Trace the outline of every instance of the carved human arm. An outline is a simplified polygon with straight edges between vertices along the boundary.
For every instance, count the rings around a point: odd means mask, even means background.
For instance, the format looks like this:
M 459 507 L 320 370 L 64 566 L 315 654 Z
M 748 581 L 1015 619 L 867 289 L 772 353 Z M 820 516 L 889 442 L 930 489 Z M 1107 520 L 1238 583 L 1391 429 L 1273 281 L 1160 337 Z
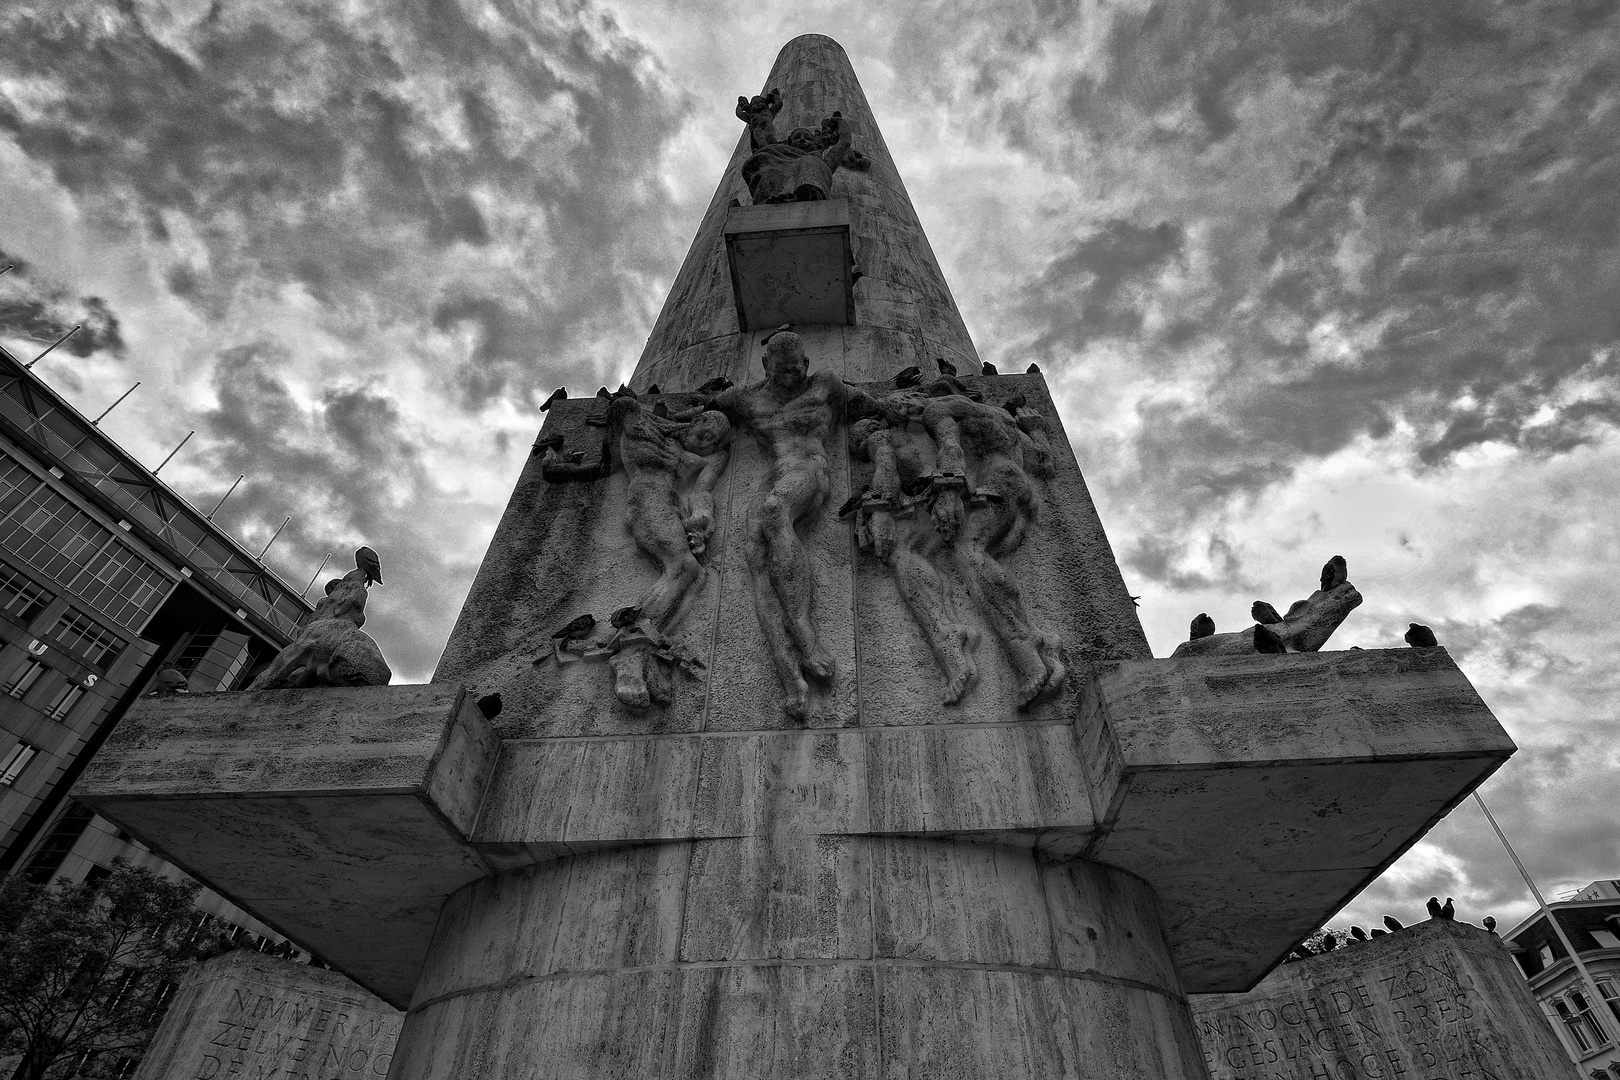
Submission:
M 831 172 L 836 172 L 852 145 L 852 133 L 849 122 L 838 110 L 823 121 L 823 130 L 830 129 L 835 138 L 831 145 L 820 154 Z
M 966 518 L 965 502 L 966 462 L 957 419 L 943 403 L 935 403 L 924 409 L 923 424 L 933 437 L 936 445 L 935 497 L 931 511 L 937 529 L 948 540 L 954 539 L 962 528 Z

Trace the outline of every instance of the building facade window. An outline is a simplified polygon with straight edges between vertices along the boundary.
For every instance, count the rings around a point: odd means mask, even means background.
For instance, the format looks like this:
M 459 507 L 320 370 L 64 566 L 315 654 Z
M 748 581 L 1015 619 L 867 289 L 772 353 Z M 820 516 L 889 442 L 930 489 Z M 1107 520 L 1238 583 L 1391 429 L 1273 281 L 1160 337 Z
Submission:
M 84 688 L 76 684 L 68 684 L 60 689 L 54 696 L 46 708 L 47 715 L 51 720 L 61 721 L 67 716 L 78 702 L 85 694 Z
M 1620 991 L 1612 980 L 1597 980 L 1597 986 L 1607 1006 L 1616 1019 L 1620 1022 Z
M 7 695 L 22 699 L 48 669 L 42 662 L 30 659 L 8 679 L 0 687 Z
M 1620 948 L 1620 937 L 1609 931 L 1593 929 L 1588 932 L 1600 948 Z
M 11 787 L 21 775 L 29 763 L 38 753 L 38 749 L 25 743 L 17 743 L 0 761 L 0 787 Z
M 0 547 L 84 598 L 88 604 L 120 626 L 138 627 L 157 605 L 170 582 L 136 552 L 53 489 L 15 474 L 20 468 L 13 460 L 0 458 Z
M 50 633 L 66 650 L 86 663 L 104 672 L 122 650 L 124 642 L 114 635 L 102 629 L 81 613 L 71 609 L 64 614 Z
M 54 598 L 51 594 L 33 583 L 23 575 L 0 563 L 0 609 L 12 615 L 25 624 L 36 618 Z
M 1605 1044 L 1609 1041 L 1587 997 L 1579 991 L 1573 990 L 1567 994 L 1567 1002 L 1558 1003 L 1561 1016 L 1569 1026 L 1584 1053 Z

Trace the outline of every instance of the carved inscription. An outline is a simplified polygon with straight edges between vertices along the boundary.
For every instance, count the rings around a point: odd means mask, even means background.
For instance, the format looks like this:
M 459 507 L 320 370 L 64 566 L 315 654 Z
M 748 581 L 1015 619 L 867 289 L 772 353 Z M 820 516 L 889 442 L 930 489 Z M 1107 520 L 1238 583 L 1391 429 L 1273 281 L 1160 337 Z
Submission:
M 1491 1022 L 1489 1005 L 1449 958 L 1441 957 L 1368 972 L 1361 977 L 1318 985 L 1299 998 L 1261 997 L 1238 1005 L 1198 1012 L 1199 1033 L 1212 1076 L 1224 1080 L 1507 1080 L 1533 1075 L 1513 1065 L 1513 1051 L 1504 1039 L 1503 1028 Z
M 200 1056 L 183 1075 L 191 1080 L 350 1080 L 387 1075 L 399 1029 L 398 1018 L 378 1015 L 369 1009 L 293 992 L 237 986 L 214 1014 Z

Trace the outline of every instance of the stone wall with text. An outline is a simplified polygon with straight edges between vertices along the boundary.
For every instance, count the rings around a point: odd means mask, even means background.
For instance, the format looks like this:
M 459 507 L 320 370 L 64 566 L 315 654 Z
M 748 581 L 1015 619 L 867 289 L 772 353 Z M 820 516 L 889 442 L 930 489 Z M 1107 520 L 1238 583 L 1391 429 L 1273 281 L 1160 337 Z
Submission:
M 198 965 L 187 975 L 144 1058 L 134 1080 L 376 1080 L 387 1075 L 403 1015 L 338 973 L 240 949 Z
M 1248 994 L 1193 995 L 1190 1000 L 1212 1080 L 1574 1080 L 1579 1074 L 1564 1053 L 1512 958 L 1494 935 L 1468 924 L 1431 920 L 1398 932 L 1277 968 Z

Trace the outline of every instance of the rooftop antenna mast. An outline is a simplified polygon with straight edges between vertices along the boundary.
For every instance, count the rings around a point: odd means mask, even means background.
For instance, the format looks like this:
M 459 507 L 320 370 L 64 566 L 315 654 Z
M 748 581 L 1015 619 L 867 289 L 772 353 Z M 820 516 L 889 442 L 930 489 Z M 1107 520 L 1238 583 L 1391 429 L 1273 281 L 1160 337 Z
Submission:
M 160 471 L 178 452 L 195 433 L 194 429 L 171 451 L 153 471 L 155 477 Z
M 82 328 L 82 324 L 75 324 L 72 328 L 58 338 L 31 361 L 24 365 L 24 369 L 30 369 L 42 359 Z
M 290 515 L 288 515 L 277 529 L 268 542 L 258 558 L 261 562 L 271 546 L 279 536 L 282 531 L 290 521 Z
M 309 590 L 314 584 L 329 561 L 331 557 L 331 553 L 327 553 L 322 562 L 306 587 L 301 594 L 301 598 L 306 597 Z
M 99 415 L 92 422 L 92 426 L 98 426 L 101 421 L 107 415 L 136 389 L 142 384 L 138 380 L 134 385 L 110 405 Z
M 246 474 L 239 474 L 236 480 L 216 504 L 215 506 L 206 517 L 206 520 L 212 521 L 214 516 L 244 478 Z

